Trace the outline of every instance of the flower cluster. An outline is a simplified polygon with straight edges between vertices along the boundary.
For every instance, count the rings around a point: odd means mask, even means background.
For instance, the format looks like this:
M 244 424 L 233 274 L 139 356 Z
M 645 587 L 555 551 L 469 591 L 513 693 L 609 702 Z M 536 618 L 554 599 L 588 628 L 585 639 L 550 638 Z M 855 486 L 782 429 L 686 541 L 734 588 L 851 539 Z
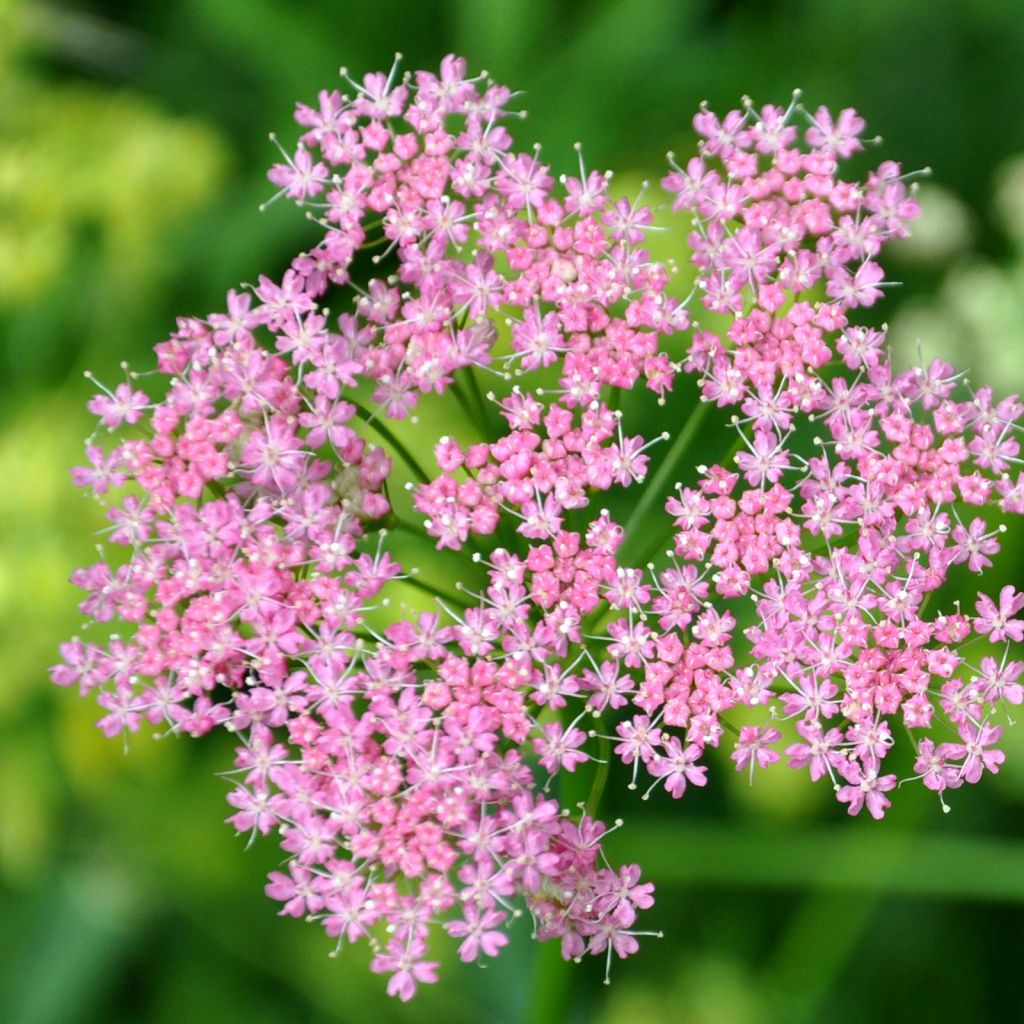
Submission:
M 747 107 L 720 120 L 705 110 L 693 122 L 703 141 L 699 155 L 664 179 L 675 207 L 693 214 L 692 244 L 704 306 L 728 318 L 722 333 L 695 330 L 684 366 L 699 375 L 703 397 L 721 407 L 739 407 L 732 420 L 739 437 L 734 466 L 701 467 L 701 480 L 668 500 L 674 555 L 707 590 L 675 601 L 695 614 L 698 598 L 713 590 L 720 611 L 704 611 L 685 636 L 686 666 L 666 689 L 663 722 L 688 729 L 707 715 L 717 737 L 719 713 L 738 703 L 765 708 L 765 724 L 741 728 L 733 757 L 741 769 L 780 760 L 778 720 L 793 720 L 797 735 L 783 752 L 791 766 L 828 779 L 851 813 L 883 814 L 899 778 L 883 766 L 902 725 L 914 744 L 914 777 L 939 794 L 999 769 L 1000 708 L 1021 702 L 1021 663 L 1007 660 L 1008 641 L 1024 637 L 1023 595 L 1005 586 L 997 603 L 981 594 L 973 618 L 957 607 L 927 616 L 928 605 L 956 564 L 978 573 L 990 566 L 1002 527 L 981 512 L 1024 513 L 1024 479 L 1016 470 L 1023 406 L 1014 397 L 997 403 L 987 387 L 972 391 L 953 367 L 939 360 L 898 373 L 882 331 L 850 323 L 850 313 L 879 300 L 885 288 L 877 258 L 887 240 L 904 236 L 918 208 L 899 165 L 886 161 L 861 184 L 837 178 L 838 163 L 861 148 L 863 121 L 852 112 L 806 114 L 805 148 L 798 147 L 792 109 Z M 757 613 L 741 645 L 730 643 L 740 598 L 752 599 Z M 968 642 L 985 637 L 1005 652 L 972 665 L 964 650 Z M 700 620 L 715 616 L 710 639 Z
M 226 311 L 184 320 L 156 349 L 159 392 L 137 374 L 89 402 L 100 421 L 74 482 L 109 502 L 110 540 L 127 554 L 76 572 L 88 620 L 127 624 L 131 633 L 65 643 L 54 681 L 96 693 L 109 737 L 150 727 L 197 737 L 221 726 L 237 737 L 229 820 L 241 834 L 277 836 L 288 862 L 266 887 L 285 915 L 315 919 L 338 944 L 367 940 L 390 992 L 405 1000 L 437 975 L 428 944 L 437 928 L 456 938 L 463 961 L 497 955 L 513 918 L 528 912 L 536 939 L 559 941 L 564 958 L 628 956 L 638 948 L 637 913 L 654 902 L 636 864 L 615 870 L 605 858 L 597 779 L 585 807 L 559 804 L 561 776 L 617 759 L 675 797 L 707 781 L 703 754 L 733 732 L 736 768 L 751 772 L 780 760 L 830 782 L 850 811 L 882 815 L 898 777 L 883 767 L 898 723 L 912 736 L 915 777 L 941 795 L 1000 766 L 998 709 L 1022 701 L 1021 664 L 997 652 L 1024 638 L 1023 595 L 979 596 L 976 617 L 955 609 L 926 618 L 929 602 L 956 564 L 981 573 L 1000 544 L 982 508 L 1024 512 L 1024 483 L 1012 478 L 1022 405 L 973 390 L 945 363 L 897 373 L 882 331 L 850 323 L 850 313 L 882 297 L 881 247 L 904 234 L 917 206 L 899 166 L 885 162 L 862 183 L 841 180 L 838 164 L 861 148 L 859 117 L 770 107 L 696 116 L 700 153 L 664 178 L 675 209 L 691 213 L 695 294 L 724 327 L 706 330 L 670 292 L 672 269 L 652 260 L 644 244 L 654 213 L 639 201 L 611 198 L 607 173 L 555 179 L 537 151 L 514 151 L 507 89 L 467 75 L 464 61 L 449 56 L 436 74 L 370 74 L 297 109 L 302 136 L 269 176 L 323 231 L 278 280 L 227 293 Z M 698 377 L 702 396 L 691 421 L 648 438 L 625 430 L 621 393 L 649 391 L 658 403 L 683 373 Z M 387 423 L 429 414 L 430 394 L 458 403 L 477 436 L 431 438 L 438 472 L 428 472 Z M 391 529 L 410 530 L 467 559 L 466 578 L 453 588 L 394 560 Z M 687 440 L 710 407 L 734 407 L 735 449 L 685 487 Z M 641 493 L 629 521 L 617 523 L 600 496 L 621 487 Z M 394 608 L 389 595 L 398 581 L 425 594 L 421 608 Z M 964 648 L 979 639 L 997 647 L 974 668 Z M 112 448 L 96 441 L 103 427 L 120 438 Z

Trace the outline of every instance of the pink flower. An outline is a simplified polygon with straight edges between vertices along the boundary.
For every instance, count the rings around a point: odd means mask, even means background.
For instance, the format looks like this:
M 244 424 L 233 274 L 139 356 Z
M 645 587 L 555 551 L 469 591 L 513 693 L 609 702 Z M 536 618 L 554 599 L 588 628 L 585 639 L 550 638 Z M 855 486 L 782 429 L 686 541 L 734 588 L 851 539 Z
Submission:
M 993 644 L 1008 638 L 1018 643 L 1024 640 L 1024 620 L 1012 619 L 1024 606 L 1024 592 L 1017 592 L 1011 584 L 1001 588 L 998 607 L 987 595 L 979 593 L 976 609 L 978 614 L 974 621 L 974 627 L 977 634 L 986 635 Z
M 823 106 L 818 108 L 812 119 L 812 126 L 806 130 L 806 138 L 809 144 L 819 148 L 825 152 L 833 152 L 841 158 L 847 158 L 864 147 L 858 137 L 864 131 L 865 122 L 852 108 L 845 108 L 834 121 L 828 109 Z
M 754 486 L 777 482 L 785 470 L 789 468 L 788 453 L 771 432 L 757 430 L 750 452 L 739 452 L 736 457 L 737 466 L 744 472 L 747 482 Z
M 880 776 L 873 770 L 864 770 L 855 763 L 851 763 L 843 772 L 848 784 L 839 788 L 837 792 L 838 801 L 849 804 L 848 811 L 849 815 L 857 815 L 865 805 L 870 815 L 877 820 L 882 818 L 886 809 L 891 806 L 891 802 L 884 794 L 894 789 L 897 784 L 897 776 L 893 774 Z
M 561 768 L 572 773 L 577 766 L 589 760 L 589 755 L 579 749 L 587 739 L 587 734 L 577 728 L 564 728 L 558 723 L 552 722 L 542 727 L 542 735 L 534 739 L 534 747 L 540 755 L 540 764 L 552 774 Z
M 269 180 L 280 187 L 290 198 L 301 200 L 317 195 L 324 189 L 329 173 L 326 165 L 318 160 L 315 164 L 307 149 L 300 145 L 293 157 L 289 158 L 286 164 L 275 165 L 268 173 Z
M 681 798 L 688 784 L 703 787 L 706 783 L 707 767 L 693 763 L 704 753 L 702 747 L 695 743 L 688 744 L 684 749 L 678 738 L 671 736 L 663 740 L 664 754 L 656 755 L 649 768 L 651 775 L 662 780 L 667 791 L 675 798 Z
M 770 745 L 779 741 L 783 736 L 776 728 L 747 726 L 741 728 L 734 752 L 730 756 L 736 763 L 737 771 L 750 767 L 750 778 L 752 783 L 755 767 L 764 768 L 779 761 L 781 756 L 778 752 L 772 749 Z
M 141 419 L 144 410 L 148 407 L 149 401 L 148 397 L 144 392 L 132 389 L 128 383 L 122 383 L 116 387 L 114 391 L 98 394 L 89 401 L 88 406 L 89 411 L 100 417 L 102 423 L 112 431 L 124 423 L 135 424 Z
M 371 963 L 371 970 L 380 973 L 390 972 L 387 988 L 388 995 L 396 996 L 404 1002 L 409 1001 L 415 993 L 417 984 L 428 984 L 437 982 L 438 963 L 421 959 L 427 950 L 421 941 L 412 941 L 407 944 L 395 939 L 387 944 L 387 953 L 378 955 Z
M 883 279 L 883 271 L 879 265 L 871 261 L 866 261 L 852 274 L 842 266 L 835 269 L 826 288 L 827 294 L 849 306 L 871 306 L 884 295 L 878 285 Z
M 458 950 L 459 958 L 465 962 L 471 962 L 479 957 L 481 953 L 490 957 L 496 956 L 509 941 L 507 933 L 496 929 L 507 919 L 505 913 L 492 909 L 483 909 L 470 904 L 464 909 L 464 920 L 448 922 L 446 929 L 450 935 L 463 939 Z

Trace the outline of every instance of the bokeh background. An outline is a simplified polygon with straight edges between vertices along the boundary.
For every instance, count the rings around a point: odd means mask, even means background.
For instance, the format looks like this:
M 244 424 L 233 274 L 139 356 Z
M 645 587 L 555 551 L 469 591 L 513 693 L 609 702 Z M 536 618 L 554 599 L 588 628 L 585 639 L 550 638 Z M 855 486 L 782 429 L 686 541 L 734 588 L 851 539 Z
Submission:
M 1012 738 L 1005 770 L 955 798 L 949 815 L 919 787 L 903 792 L 885 823 L 849 819 L 824 790 L 785 770 L 762 774 L 753 788 L 726 763 L 681 803 L 639 803 L 613 777 L 606 815 L 627 817 L 613 852 L 641 862 L 660 895 L 647 924 L 667 931 L 601 984 L 601 964 L 566 965 L 524 935 L 487 969 L 459 965 L 447 950 L 443 980 L 406 1007 L 387 999 L 359 949 L 332 961 L 320 929 L 277 917 L 260 889 L 276 858 L 272 841 L 247 851 L 224 822 L 226 743 L 137 739 L 128 754 L 93 730 L 94 708 L 47 682 L 57 645 L 79 626 L 69 571 L 90 561 L 100 512 L 72 489 L 67 474 L 89 429 L 83 369 L 115 380 L 122 358 L 145 367 L 148 349 L 171 329 L 176 315 L 220 309 L 227 287 L 279 269 L 305 236 L 303 219 L 285 202 L 260 215 L 273 128 L 288 136 L 293 103 L 333 84 L 340 63 L 360 73 L 387 66 L 400 49 L 408 67 L 433 66 L 450 50 L 526 93 L 519 143 L 540 142 L 556 170 L 572 170 L 572 141 L 583 140 L 590 165 L 618 167 L 623 188 L 661 175 L 667 147 L 685 153 L 693 144 L 688 121 L 702 98 L 725 110 L 744 94 L 782 104 L 798 85 L 810 104 L 855 105 L 885 141 L 872 156 L 933 168 L 917 233 L 887 260 L 888 275 L 906 282 L 880 309 L 906 359 L 944 354 L 1007 393 L 1024 388 L 1024 14 L 1015 0 L 817 2 L 740 0 L 115 0 L 69 3 L 0 0 L 0 1020 L 3 1024 L 387 1022 L 665 1024 L 1024 1020 L 1024 724 Z M 1021 581 L 1024 534 L 1012 529 L 993 584 Z

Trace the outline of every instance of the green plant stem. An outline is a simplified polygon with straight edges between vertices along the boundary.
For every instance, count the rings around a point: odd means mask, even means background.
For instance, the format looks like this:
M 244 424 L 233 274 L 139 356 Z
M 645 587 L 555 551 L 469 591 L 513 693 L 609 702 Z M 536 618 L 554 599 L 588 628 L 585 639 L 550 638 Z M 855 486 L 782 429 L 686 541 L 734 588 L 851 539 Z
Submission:
M 572 982 L 575 975 L 571 966 L 561 958 L 559 941 L 547 941 L 538 945 L 535 952 L 535 966 L 532 987 L 532 996 L 525 1018 L 526 1024 L 564 1024 L 569 1020 L 573 993 Z
M 636 534 L 637 529 L 642 523 L 656 501 L 665 499 L 666 495 L 665 491 L 666 487 L 678 470 L 678 465 L 685 455 L 704 418 L 711 403 L 698 401 L 683 427 L 673 441 L 669 449 L 654 475 L 645 482 L 643 490 L 624 527 L 627 545 Z M 644 557 L 643 561 L 650 557 L 649 553 Z
M 598 762 L 590 792 L 586 802 L 586 813 L 591 817 L 596 817 L 609 773 L 610 744 L 608 739 L 604 735 L 598 734 Z
M 391 430 L 359 403 L 349 398 L 348 402 L 355 407 L 357 414 L 385 440 L 390 444 L 421 483 L 426 484 L 431 483 L 431 478 L 423 469 L 409 450 L 394 434 Z
M 464 597 L 453 595 L 414 575 L 402 577 L 401 582 L 405 583 L 432 595 L 446 602 L 466 609 L 470 604 Z
M 387 518 L 383 525 L 387 528 L 403 532 L 429 543 L 429 538 L 423 530 L 399 517 L 392 512 Z
M 453 380 L 449 389 L 458 402 L 469 424 L 477 427 L 477 415 L 471 406 L 465 393 L 458 381 Z
M 484 435 L 487 436 L 489 424 L 489 420 L 487 404 L 481 391 L 472 366 L 467 366 L 463 372 L 467 380 L 469 389 L 477 408 L 479 420 L 477 425 Z
M 634 561 L 641 564 L 647 563 L 656 553 L 661 548 L 672 538 L 675 528 L 670 526 L 668 529 L 659 534 L 655 540 L 650 543 L 641 556 Z M 719 460 L 719 464 L 727 468 L 734 456 L 740 449 L 743 445 L 742 437 L 737 437 L 723 457 Z M 647 506 L 654 500 L 655 488 L 646 486 L 644 498 L 650 497 Z M 654 483 L 658 483 L 658 488 L 665 486 L 663 481 L 659 483 L 656 476 Z M 690 423 L 689 420 L 683 432 L 689 429 Z M 673 449 L 676 448 L 679 438 L 673 445 Z M 627 538 L 629 528 L 627 523 Z M 660 469 L 658 475 L 662 475 Z M 635 518 L 635 512 L 631 519 Z M 680 451 L 680 456 L 684 453 Z M 691 414 L 691 421 L 693 417 Z

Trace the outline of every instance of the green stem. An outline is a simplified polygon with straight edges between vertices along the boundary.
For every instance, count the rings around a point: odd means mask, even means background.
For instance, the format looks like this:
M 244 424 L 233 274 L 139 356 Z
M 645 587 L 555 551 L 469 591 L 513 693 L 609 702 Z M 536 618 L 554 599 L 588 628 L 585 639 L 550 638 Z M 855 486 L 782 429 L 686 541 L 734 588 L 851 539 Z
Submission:
M 607 626 L 616 616 L 620 617 L 624 614 L 621 609 L 615 608 L 609 605 L 600 606 L 581 622 L 580 629 L 581 633 L 584 637 L 597 634 L 598 630 Z
M 478 427 L 486 437 L 488 433 L 489 421 L 488 412 L 484 397 L 481 391 L 472 366 L 467 366 L 464 370 L 464 374 L 468 382 L 469 388 L 477 407 L 479 418 Z
M 404 520 L 397 516 L 392 512 L 388 517 L 384 525 L 388 528 L 403 532 L 429 543 L 430 539 L 422 529 Z
M 468 422 L 472 425 L 476 426 L 476 414 L 471 407 L 467 398 L 463 390 L 460 386 L 457 380 L 453 380 L 449 388 L 454 395 L 460 406 Z
M 592 818 L 596 817 L 609 773 L 610 743 L 604 735 L 598 735 L 598 757 L 600 758 L 586 803 L 586 813 Z
M 391 513 L 381 521 L 381 528 L 386 528 L 404 533 L 410 538 L 428 546 L 432 552 L 436 552 L 434 540 L 420 527 L 406 521 Z M 470 552 L 464 549 L 467 547 L 479 552 L 481 551 L 472 533 L 463 549 L 449 549 L 452 556 L 459 559 L 476 573 L 480 573 L 480 566 L 473 560 Z
M 211 490 L 218 499 L 224 499 L 226 495 L 225 489 L 219 481 L 214 479 L 209 479 L 205 481 L 205 486 Z
M 624 527 L 627 545 L 644 520 L 654 503 L 667 497 L 666 486 L 678 470 L 678 464 L 685 455 L 706 414 L 711 403 L 699 401 L 676 437 L 654 475 L 645 481 L 643 490 Z M 650 557 L 648 553 L 642 561 Z
M 525 1018 L 526 1024 L 552 1024 L 569 1020 L 573 996 L 573 980 L 576 976 L 571 966 L 562 959 L 559 941 L 549 940 L 537 946 L 534 957 L 535 963 L 531 999 Z
M 660 549 L 671 539 L 675 531 L 671 525 L 667 530 L 663 531 L 646 549 L 640 558 L 636 559 L 634 564 L 646 564 L 655 554 Z M 742 437 L 737 437 L 726 453 L 718 463 L 727 469 L 734 456 L 740 449 L 743 445 Z M 653 488 L 646 486 L 644 498 L 654 493 Z M 690 424 L 689 421 L 684 429 L 684 432 L 689 429 Z M 629 528 L 627 523 L 627 538 Z M 631 519 L 635 518 L 635 512 Z M 657 476 L 654 481 L 657 483 Z M 674 443 L 673 448 L 677 447 Z M 654 500 L 652 496 L 650 500 Z
M 720 464 L 728 470 L 737 453 L 742 450 L 745 446 L 742 436 L 738 435 L 736 439 L 730 447 L 730 448 L 720 461 Z
M 452 595 L 428 582 L 420 579 L 415 574 L 401 578 L 401 582 L 405 583 L 432 595 L 448 603 L 464 608 L 470 607 L 470 603 L 464 597 Z
M 355 407 L 357 414 L 385 440 L 390 444 L 421 483 L 426 484 L 431 483 L 431 478 L 423 469 L 412 454 L 391 430 L 359 403 L 347 397 L 348 402 Z
M 734 735 L 739 737 L 739 729 L 721 715 L 718 715 L 718 721 L 723 727 Z

